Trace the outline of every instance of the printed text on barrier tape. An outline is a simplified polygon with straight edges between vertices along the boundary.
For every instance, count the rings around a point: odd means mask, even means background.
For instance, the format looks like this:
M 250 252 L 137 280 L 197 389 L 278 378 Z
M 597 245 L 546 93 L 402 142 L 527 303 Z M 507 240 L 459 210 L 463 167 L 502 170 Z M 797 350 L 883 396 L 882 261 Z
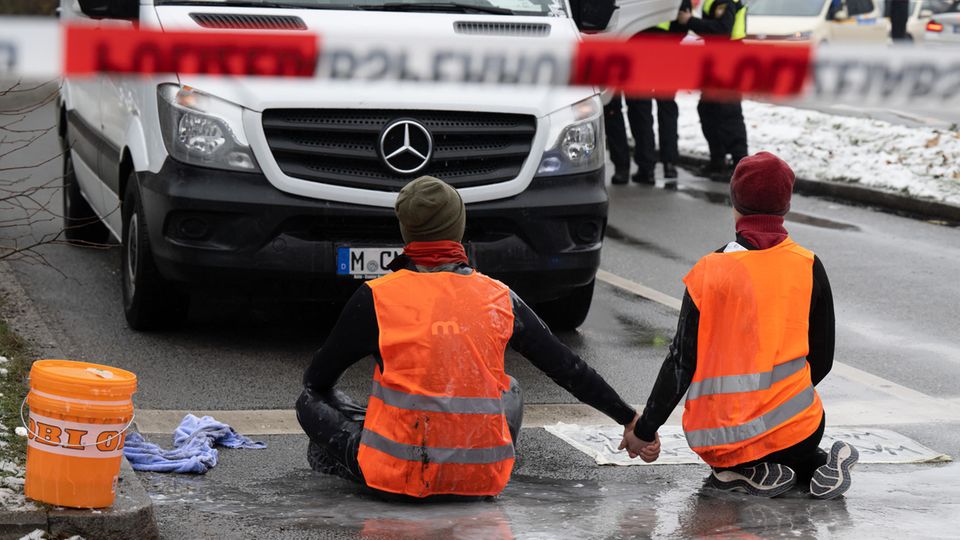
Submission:
M 172 72 L 241 75 L 292 75 L 342 81 L 418 81 L 422 83 L 478 83 L 500 85 L 566 86 L 573 83 L 612 86 L 632 95 L 668 94 L 680 90 L 706 90 L 718 98 L 735 93 L 786 97 L 796 95 L 808 104 L 847 104 L 862 107 L 897 107 L 905 111 L 927 111 L 944 118 L 960 118 L 960 58 L 951 51 L 908 47 L 846 46 L 817 47 L 815 57 L 807 46 L 733 43 L 715 40 L 704 46 L 681 45 L 674 40 L 655 42 L 647 38 L 625 41 L 608 38 L 592 38 L 581 43 L 562 40 L 538 40 L 535 45 L 527 38 L 470 40 L 465 37 L 412 40 L 410 35 L 372 36 L 362 32 L 325 35 L 322 56 L 317 35 L 268 32 L 171 32 L 65 27 L 50 19 L 0 17 L 0 79 L 48 80 L 64 74 L 75 76 L 97 72 L 134 73 Z
M 94 27 L 73 25 L 65 27 L 64 74 L 71 76 L 93 75 L 100 72 L 149 74 L 154 73 L 312 77 L 317 64 L 319 40 L 315 34 L 220 32 L 171 32 L 131 29 L 112 29 L 104 31 Z
M 764 94 L 777 97 L 793 96 L 802 93 L 811 73 L 811 49 L 807 46 L 768 44 L 747 44 L 731 41 L 711 41 L 701 46 L 678 44 L 676 39 L 652 37 L 625 41 L 606 38 L 586 40 L 577 48 L 571 84 L 608 86 L 630 94 L 667 94 L 682 90 L 699 89 L 719 95 L 741 93 Z

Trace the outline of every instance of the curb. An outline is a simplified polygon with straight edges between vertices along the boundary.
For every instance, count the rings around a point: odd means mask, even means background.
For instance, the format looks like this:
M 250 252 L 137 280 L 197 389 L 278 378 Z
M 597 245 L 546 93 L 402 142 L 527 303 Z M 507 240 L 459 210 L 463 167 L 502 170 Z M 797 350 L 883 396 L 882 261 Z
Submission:
M 82 509 L 48 508 L 31 511 L 0 511 L 0 540 L 16 540 L 36 530 L 43 530 L 56 539 L 78 535 L 84 538 L 112 540 L 139 539 L 152 540 L 160 537 L 154 513 L 152 501 L 125 457 L 121 463 L 121 470 L 117 485 L 116 501 L 110 508 L 91 510 Z
M 838 183 L 798 178 L 795 183 L 795 192 L 799 194 L 856 203 L 869 206 L 919 219 L 948 221 L 955 224 L 960 222 L 960 207 L 931 200 L 915 198 L 851 183 Z M 678 164 L 690 166 L 703 166 L 709 164 L 707 159 L 682 154 Z
M 31 511 L 8 511 L 0 509 L 0 540 L 18 539 L 38 529 L 44 530 L 56 538 L 78 535 L 83 537 L 110 540 L 159 538 L 159 532 L 154 513 L 152 500 L 125 457 L 121 462 L 121 468 L 117 486 L 116 499 L 112 507 L 98 510 L 84 510 L 47 507 Z M 5 314 L 12 329 L 29 342 L 36 352 L 45 357 L 64 357 L 61 347 L 20 284 L 8 263 L 0 262 L 0 292 L 6 299 L 9 312 Z

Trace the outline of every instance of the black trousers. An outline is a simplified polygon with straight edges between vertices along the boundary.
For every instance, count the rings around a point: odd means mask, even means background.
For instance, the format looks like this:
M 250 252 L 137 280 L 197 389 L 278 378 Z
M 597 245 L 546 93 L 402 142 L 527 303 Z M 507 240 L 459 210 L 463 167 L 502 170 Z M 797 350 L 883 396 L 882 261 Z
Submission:
M 740 101 L 717 102 L 701 98 L 698 108 L 703 133 L 709 148 L 711 164 L 716 166 L 725 163 L 726 155 L 731 155 L 735 166 L 741 159 L 747 155 L 747 134 Z
M 316 444 L 329 458 L 340 466 L 336 468 L 336 475 L 355 482 L 364 483 L 363 475 L 358 462 L 358 454 L 365 416 L 366 408 L 358 404 L 344 393 L 334 390 L 321 394 L 305 388 L 296 404 L 296 410 L 298 421 L 312 442 Z M 510 376 L 510 388 L 502 397 L 507 421 L 515 449 L 516 447 L 523 416 L 523 399 L 522 390 L 518 382 Z
M 816 469 L 821 466 L 826 464 L 828 460 L 828 454 L 819 447 L 825 428 L 825 414 L 818 428 L 813 434 L 806 439 L 788 448 L 770 454 L 759 460 L 741 464 L 733 468 L 751 467 L 765 462 L 770 463 L 778 463 L 790 467 L 796 474 L 798 485 L 809 484 Z M 717 472 L 731 468 L 716 468 Z
M 629 146 L 626 134 L 626 126 L 622 110 L 623 104 L 622 94 L 615 94 L 611 100 L 604 108 L 604 129 L 610 157 L 616 171 L 625 174 L 629 174 L 630 166 Z
M 910 3 L 906 0 L 890 0 L 888 3 L 889 15 L 891 23 L 891 37 L 895 40 L 907 40 L 907 35 L 906 28 L 910 13 L 909 8 Z
M 627 99 L 626 103 L 631 132 L 635 140 L 634 159 L 641 171 L 653 172 L 656 162 L 656 142 L 653 129 L 652 99 Z M 629 148 L 624 120 L 622 95 L 617 94 L 604 109 L 605 132 L 611 160 L 616 171 L 629 172 L 630 162 Z M 664 163 L 676 163 L 679 157 L 677 128 L 678 118 L 678 107 L 674 98 L 657 100 L 657 115 L 660 149 L 660 161 Z
M 634 159 L 641 171 L 653 171 L 657 161 L 656 156 L 656 143 L 654 136 L 652 107 L 654 99 L 626 99 L 627 115 L 635 142 Z M 678 107 L 676 101 L 672 98 L 667 99 L 656 99 L 657 107 L 657 121 L 659 141 L 659 161 L 663 163 L 676 163 L 679 159 L 677 126 L 678 120 Z

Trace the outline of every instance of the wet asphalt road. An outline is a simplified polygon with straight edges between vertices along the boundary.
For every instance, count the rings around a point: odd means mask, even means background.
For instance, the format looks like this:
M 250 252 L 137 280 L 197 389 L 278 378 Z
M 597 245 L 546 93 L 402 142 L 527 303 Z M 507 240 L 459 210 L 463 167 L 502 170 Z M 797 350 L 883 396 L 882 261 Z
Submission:
M 523 459 L 514 482 L 499 502 L 467 507 L 459 506 L 396 509 L 371 500 L 336 480 L 313 476 L 306 468 L 302 436 L 268 436 L 268 451 L 224 451 L 221 465 L 202 479 L 142 475 L 157 502 L 164 537 L 400 537 L 417 532 L 429 537 L 499 538 L 505 525 L 513 536 L 527 538 L 579 537 L 610 538 L 653 535 L 678 536 L 745 531 L 763 535 L 863 537 L 917 525 L 928 536 L 950 535 L 940 524 L 957 515 L 957 466 L 863 467 L 864 483 L 856 484 L 845 504 L 818 508 L 801 499 L 768 504 L 696 495 L 704 470 L 693 466 L 601 468 L 540 429 L 526 428 L 520 441 Z M 201 299 L 185 328 L 162 333 L 140 334 L 126 329 L 120 305 L 119 250 L 90 250 L 58 245 L 42 249 L 53 268 L 13 263 L 14 272 L 69 357 L 131 368 L 141 380 L 135 404 L 143 409 L 289 409 L 312 351 L 320 345 L 335 314 L 325 307 L 227 303 L 220 299 Z M 960 341 L 956 336 L 960 298 L 960 230 L 834 202 L 797 196 L 787 225 L 795 239 L 821 255 L 833 284 L 838 318 L 838 361 L 960 407 Z M 611 187 L 611 217 L 602 268 L 678 298 L 683 292 L 680 278 L 700 256 L 732 240 L 732 219 L 723 186 L 683 173 L 680 192 L 634 185 Z M 675 311 L 601 283 L 589 319 L 580 331 L 561 336 L 633 403 L 643 403 L 675 328 Z M 522 383 L 528 403 L 571 403 L 572 398 L 512 352 L 507 361 L 508 371 Z M 943 453 L 960 454 L 960 425 L 919 423 L 900 425 L 896 429 Z M 49 135 L 25 151 L 3 159 L 4 165 L 38 163 L 56 152 L 55 139 Z M 372 362 L 361 362 L 344 376 L 341 387 L 361 399 L 368 389 Z M 837 379 L 826 393 L 845 399 L 872 399 L 877 388 Z M 59 175 L 57 160 L 16 174 L 37 182 Z M 50 109 L 28 117 L 27 124 L 42 125 L 53 122 Z M 34 224 L 32 234 L 55 230 L 56 220 Z M 951 503 L 938 504 L 931 492 L 945 489 Z M 894 505 L 887 492 L 904 493 Z

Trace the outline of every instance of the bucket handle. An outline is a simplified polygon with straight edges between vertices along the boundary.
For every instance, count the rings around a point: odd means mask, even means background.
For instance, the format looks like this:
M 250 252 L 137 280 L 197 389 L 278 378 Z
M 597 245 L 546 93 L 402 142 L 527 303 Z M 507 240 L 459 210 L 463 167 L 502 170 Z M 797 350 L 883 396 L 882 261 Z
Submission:
M 88 447 L 109 442 L 125 434 L 127 430 L 131 427 L 135 419 L 135 412 L 126 426 L 115 435 L 110 437 L 103 441 L 89 443 L 69 446 L 73 446 Z M 20 408 L 20 417 L 22 426 L 27 430 L 28 434 L 33 436 L 35 438 L 39 437 L 38 433 L 30 431 L 29 425 L 24 416 L 24 410 L 27 400 L 26 396 L 21 403 Z M 67 446 L 61 443 L 59 446 Z

